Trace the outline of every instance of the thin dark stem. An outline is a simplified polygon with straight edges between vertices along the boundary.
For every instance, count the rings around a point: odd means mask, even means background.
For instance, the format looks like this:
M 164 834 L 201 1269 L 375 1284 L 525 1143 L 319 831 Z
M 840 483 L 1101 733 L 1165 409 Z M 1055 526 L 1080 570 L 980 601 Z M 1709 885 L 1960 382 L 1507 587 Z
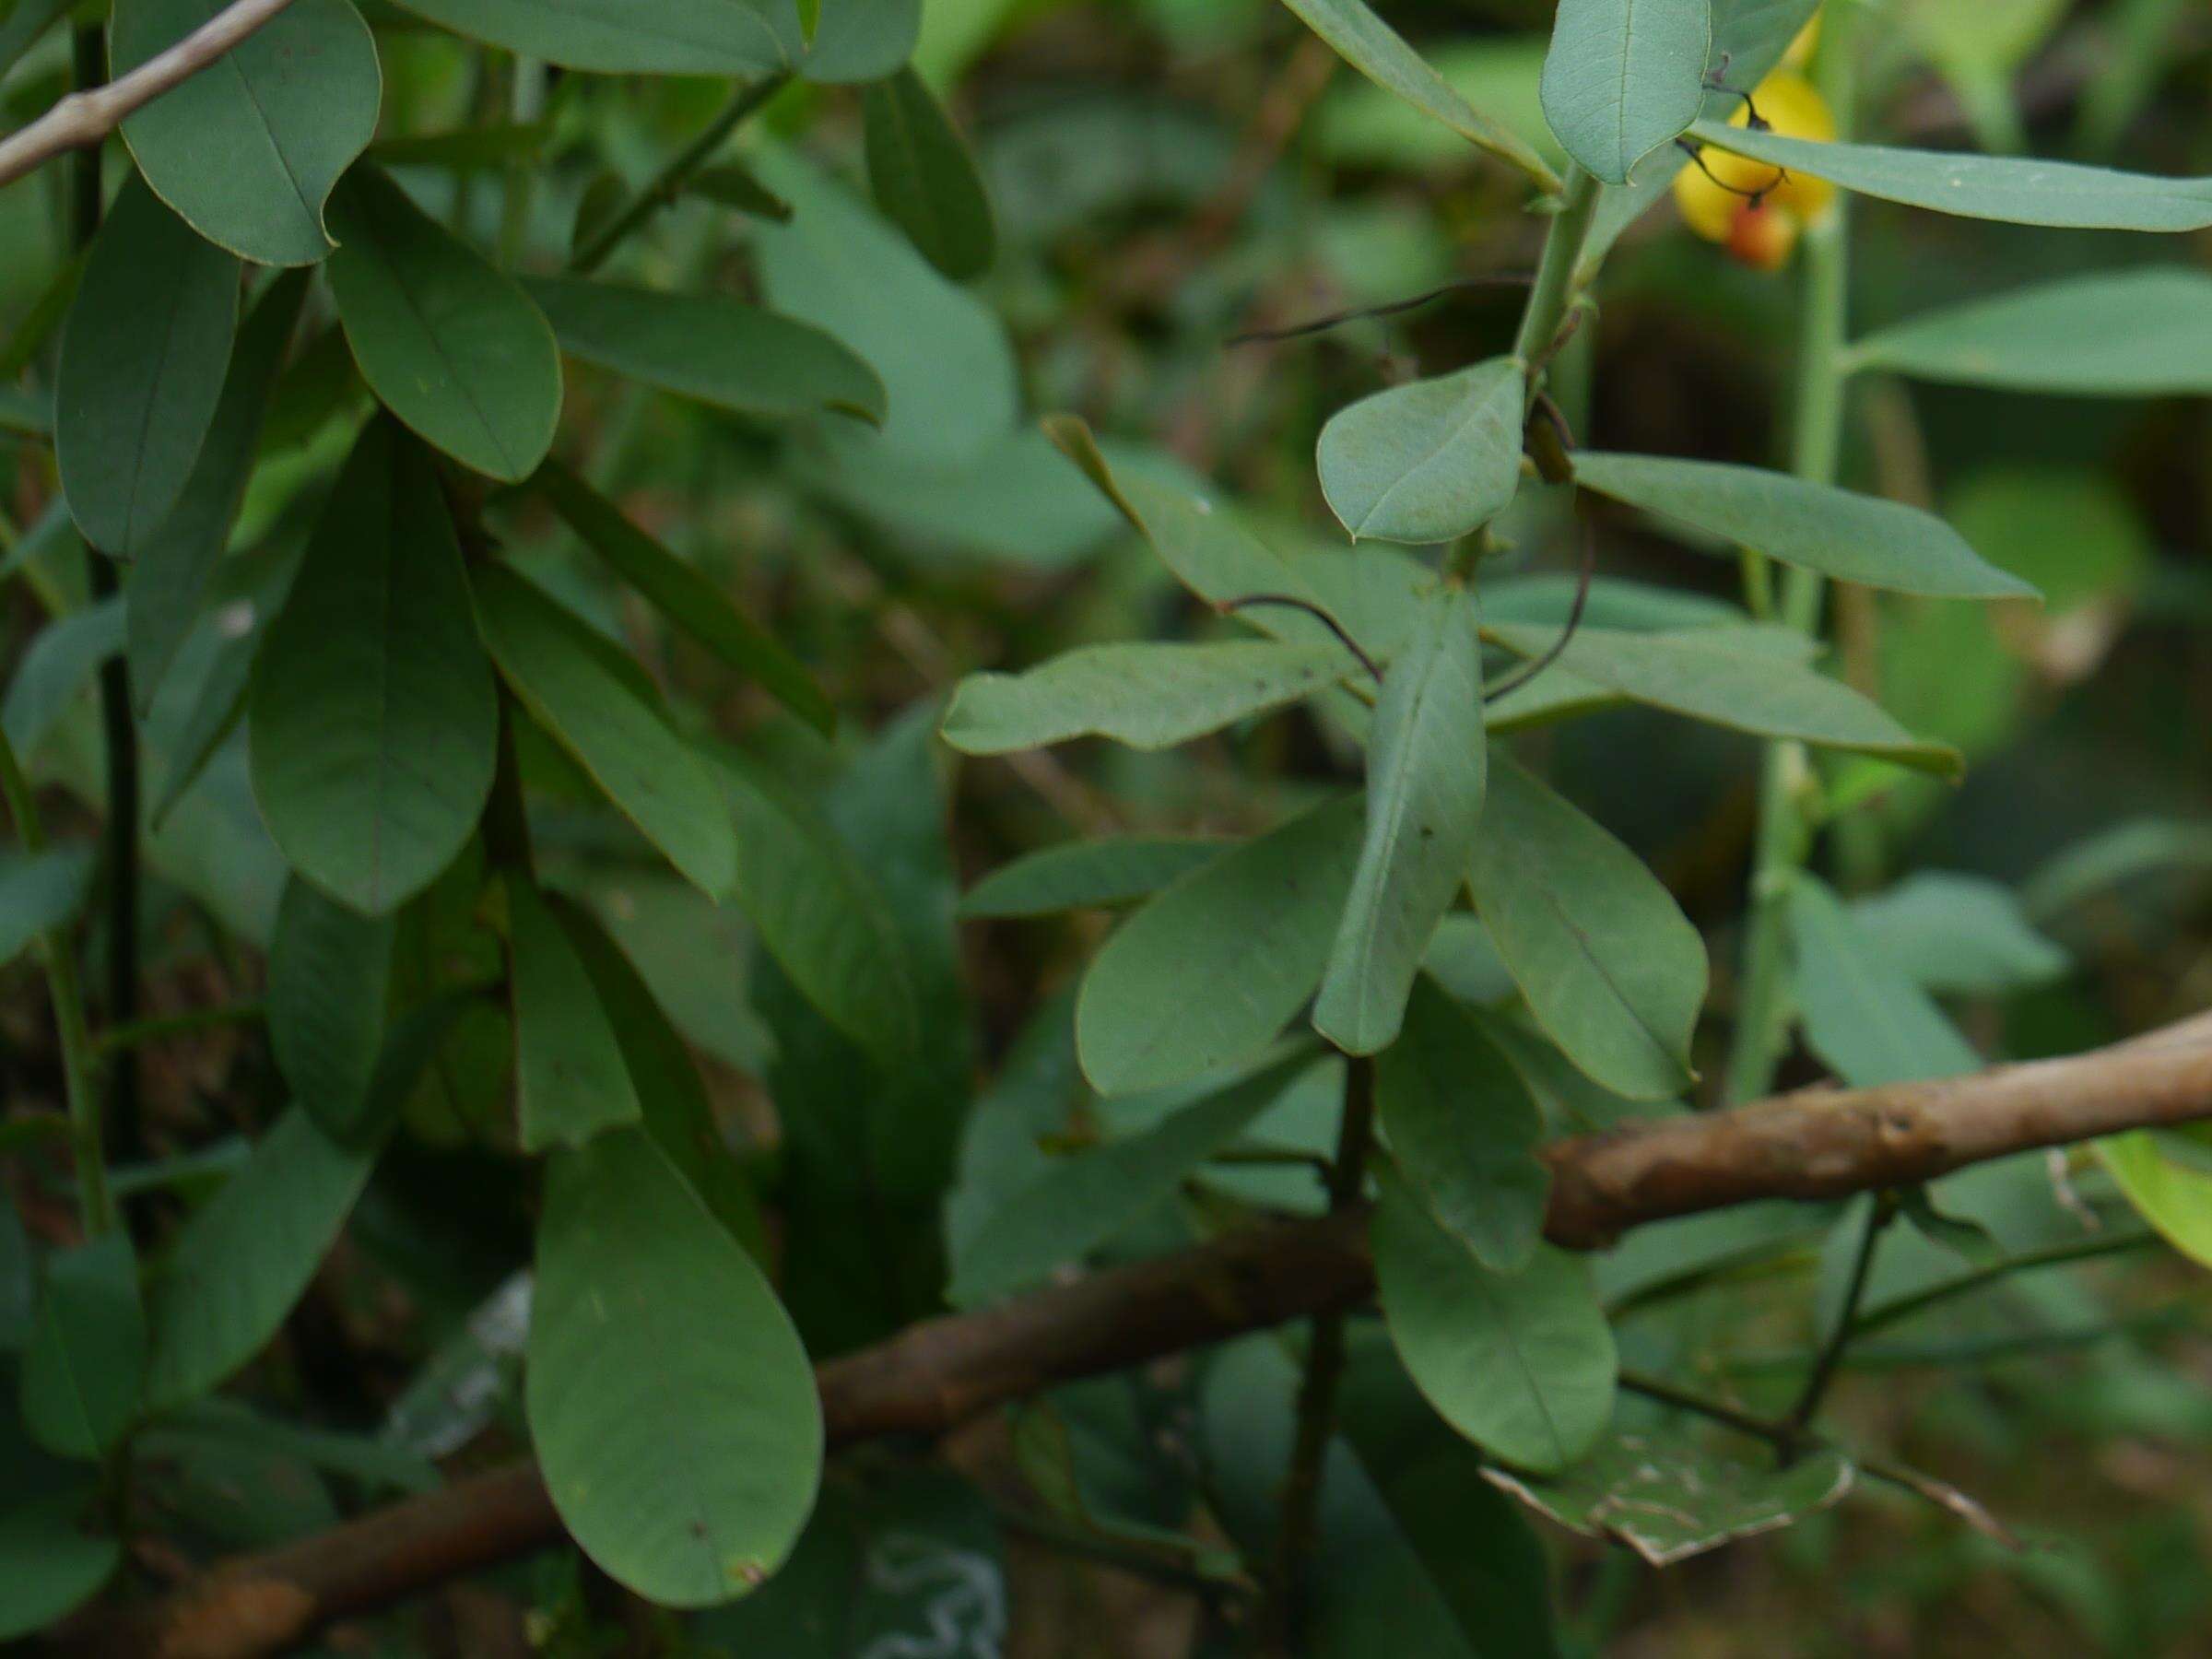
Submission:
M 1295 1442 L 1283 1494 L 1265 1634 L 1266 1649 L 1288 1653 L 1300 1651 L 1296 1639 L 1302 1622 L 1305 1580 L 1316 1542 L 1320 1493 L 1327 1450 L 1335 1427 L 1335 1409 L 1346 1357 L 1346 1315 L 1340 1310 L 1313 1319 L 1298 1395 Z M 1369 1057 L 1348 1059 L 1337 1147 L 1325 1179 L 1330 1214 L 1342 1214 L 1360 1203 L 1374 1117 L 1374 1064 Z
M 182 1014 L 152 1018 L 104 1030 L 98 1039 L 95 1051 L 103 1057 L 171 1038 L 231 1026 L 258 1024 L 265 1018 L 266 1008 L 259 999 L 192 1010 Z
M 140 876 L 138 836 L 140 818 L 140 771 L 136 727 L 132 715 L 127 662 L 120 653 L 103 665 L 98 679 L 105 752 L 107 808 L 105 858 L 108 886 L 105 1018 L 109 1024 L 126 1024 L 135 1018 L 138 1004 Z M 102 209 L 100 149 L 96 144 L 74 152 L 70 165 L 70 241 L 80 253 L 97 234 Z M 136 1061 L 125 1054 L 109 1077 L 108 1130 L 123 1156 L 136 1156 L 144 1151 Z M 105 78 L 102 31 L 97 23 L 78 26 L 72 34 L 73 78 L 79 91 L 99 86 Z M 121 589 L 116 566 L 104 553 L 87 546 L 88 590 L 95 604 L 114 598 Z
M 1216 608 L 1221 615 L 1230 615 L 1243 608 L 1270 606 L 1284 606 L 1301 610 L 1323 623 L 1355 657 L 1379 686 L 1384 677 L 1377 664 L 1339 622 L 1317 603 L 1295 595 L 1279 594 L 1253 594 L 1221 602 Z
M 1689 1394 L 1654 1377 L 1625 1370 L 1618 1374 L 1619 1388 L 1673 1408 L 1699 1416 L 1770 1444 L 1785 1455 L 1792 1455 L 1812 1442 L 1813 1438 L 1801 1425 L 1757 1418 L 1718 1402 Z
M 1215 1577 L 1138 1543 L 1085 1530 L 1057 1519 L 1006 1505 L 994 1505 L 998 1521 L 1006 1530 L 1026 1536 L 1043 1546 L 1207 1597 L 1250 1590 L 1241 1580 Z
M 1354 321 L 1378 319 L 1414 311 L 1457 293 L 1500 288 L 1524 288 L 1534 284 L 1534 273 L 1505 273 L 1456 280 L 1404 300 L 1343 311 L 1301 323 L 1277 328 L 1252 330 L 1231 336 L 1223 344 L 1230 348 L 1250 344 L 1281 342 L 1319 334 Z
M 1790 1424 L 1801 1430 L 1807 1425 L 1819 1407 L 1855 1333 L 1859 1312 L 1880 1237 L 1897 1213 L 1898 1206 L 1890 1193 L 1877 1194 L 1860 1234 L 1843 1301 L 1789 1418 Z
M 1484 693 L 1485 704 L 1492 702 L 1528 684 L 1561 658 L 1581 625 L 1594 577 L 1595 558 L 1594 533 L 1587 523 L 1583 524 L 1583 556 L 1576 590 L 1565 625 L 1558 640 L 1544 653 Z
M 740 89 L 689 145 L 669 160 L 615 218 L 571 257 L 570 271 L 582 276 L 594 270 L 620 243 L 658 211 L 675 200 L 685 182 L 709 159 L 735 128 L 780 92 L 791 78 L 788 71 L 776 73 Z

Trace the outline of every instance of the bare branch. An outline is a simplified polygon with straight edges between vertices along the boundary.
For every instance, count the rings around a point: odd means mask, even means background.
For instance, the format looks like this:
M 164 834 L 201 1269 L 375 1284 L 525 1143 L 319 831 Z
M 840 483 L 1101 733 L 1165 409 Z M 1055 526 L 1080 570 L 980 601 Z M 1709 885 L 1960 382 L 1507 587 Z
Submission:
M 292 0 L 237 0 L 203 26 L 117 80 L 65 96 L 41 116 L 0 141 L 0 188 L 17 180 L 61 153 L 102 142 L 127 116 L 216 62 L 283 11 Z

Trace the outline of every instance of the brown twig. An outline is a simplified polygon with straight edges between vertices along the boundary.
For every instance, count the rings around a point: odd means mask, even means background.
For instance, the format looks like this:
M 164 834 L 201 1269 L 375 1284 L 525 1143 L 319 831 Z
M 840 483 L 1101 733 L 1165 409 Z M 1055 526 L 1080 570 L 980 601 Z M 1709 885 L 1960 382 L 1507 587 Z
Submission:
M 1764 1198 L 1830 1199 L 1933 1179 L 1964 1166 L 2036 1148 L 2212 1117 L 2212 1016 L 2200 1016 L 2149 1037 L 2070 1058 L 1999 1067 L 1971 1077 L 1857 1090 L 1808 1090 L 1724 1112 L 1677 1118 L 1559 1143 L 1545 1150 L 1553 1178 L 1545 1236 L 1566 1249 L 1598 1249 L 1641 1224 Z M 1373 1290 L 1363 1211 L 1354 1208 L 1313 1221 L 1249 1229 L 1188 1252 L 1112 1269 L 976 1312 L 926 1321 L 881 1344 L 824 1365 L 818 1374 L 831 1443 L 841 1445 L 891 1434 L 935 1435 L 991 1407 L 1070 1380 L 1111 1372 L 1286 1322 L 1356 1306 Z M 560 1524 L 534 1470 L 524 1464 L 472 1478 L 261 1556 L 241 1559 L 142 1607 L 79 1619 L 55 1641 L 63 1653 L 243 1659 L 277 1653 L 325 1622 L 385 1606 L 450 1579 L 555 1543 Z
M 65 95 L 43 113 L 0 142 L 0 187 L 13 182 L 58 154 L 100 142 L 132 113 L 216 62 L 281 13 L 292 0 L 237 0 L 198 29 L 119 79 Z

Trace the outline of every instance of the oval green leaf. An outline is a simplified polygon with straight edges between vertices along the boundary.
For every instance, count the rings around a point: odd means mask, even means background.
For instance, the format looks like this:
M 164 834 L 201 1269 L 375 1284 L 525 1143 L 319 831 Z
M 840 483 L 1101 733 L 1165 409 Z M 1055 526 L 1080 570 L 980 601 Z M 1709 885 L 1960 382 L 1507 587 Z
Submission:
M 887 412 L 883 385 L 866 363 L 818 327 L 718 296 L 671 294 L 578 278 L 532 277 L 524 286 L 550 322 L 562 349 L 586 361 L 737 414 L 787 418 L 833 409 L 879 425 Z
M 73 517 L 92 546 L 116 556 L 131 556 L 175 504 L 192 474 L 224 389 L 237 321 L 241 272 L 237 258 L 201 238 L 135 176 L 121 190 L 97 236 L 63 332 L 54 392 L 54 445 L 62 488 Z
M 850 85 L 879 81 L 905 66 L 917 43 L 922 19 L 922 0 L 821 0 L 820 15 L 800 72 L 806 80 L 824 85 Z
M 1929 994 L 1896 966 L 1861 929 L 1832 890 L 1816 877 L 1801 872 L 1793 879 L 1786 900 L 1793 959 L 1792 987 L 1809 1045 L 1846 1083 L 1862 1088 L 1961 1075 L 1980 1069 L 1983 1061 Z
M 1927 381 L 2065 395 L 2116 396 L 2194 395 L 2212 393 L 2212 272 L 2171 266 L 2070 277 L 1917 315 L 1856 343 L 1847 356 L 1852 369 L 1884 371 Z
M 955 280 L 968 280 L 986 271 L 995 256 L 995 230 L 989 199 L 968 147 L 924 81 L 909 67 L 868 88 L 864 100 L 865 158 L 871 190 L 877 206 L 905 231 L 910 241 L 942 274 Z
M 657 0 L 642 7 L 631 0 L 403 0 L 405 8 L 463 35 L 568 68 L 605 73 L 759 76 L 784 67 L 786 53 L 759 9 L 743 0 Z
M 552 1155 L 537 1241 L 537 1273 L 525 1371 L 525 1404 L 534 1447 L 555 1507 L 571 1535 L 597 1565 L 627 1588 L 665 1607 L 699 1607 L 735 1599 L 762 1583 L 791 1551 L 816 1498 L 825 1438 L 813 1372 L 795 1332 L 759 1269 L 641 1129 L 624 1129 Z
M 1595 823 L 1507 757 L 1495 758 L 1481 834 L 1470 869 L 1470 883 L 1483 924 L 1536 1018 L 1577 1067 L 1604 1087 L 1633 1099 L 1670 1098 L 1690 1080 L 1688 1043 L 1706 991 L 1708 965 L 1701 936 L 1643 863 Z
M 957 914 L 968 920 L 1043 916 L 1075 909 L 1112 906 L 1147 898 L 1227 851 L 1227 843 L 1212 838 L 1118 837 L 1070 842 L 1025 854 L 981 880 L 962 897 Z
M 1539 90 L 1546 120 L 1566 151 L 1589 172 L 1609 184 L 1624 185 L 1639 159 L 1682 133 L 1698 118 L 1704 96 L 1703 79 L 1713 24 L 1708 0 L 1560 0 Z
M 1090 962 L 1077 1000 L 1077 1041 L 1082 1070 L 1100 1091 L 1110 1096 L 1185 1081 L 1258 1057 L 1312 993 L 1322 975 L 1359 854 L 1365 812 L 1358 796 L 1317 807 L 1268 834 L 1232 849 L 1163 890 L 1128 920 Z
M 100 1509 L 100 1495 L 88 1479 L 84 1489 L 38 1496 L 18 1496 L 0 1509 L 0 1641 L 39 1633 L 94 1595 L 113 1574 L 124 1555 L 121 1540 L 88 1532 L 84 1520 Z
M 1339 410 L 1324 426 L 1316 449 L 1321 485 L 1331 508 L 1350 535 L 1415 544 L 1444 543 L 1475 531 L 1510 505 L 1519 483 L 1524 385 L 1521 363 L 1500 357 L 1455 373 L 1390 388 Z
M 39 1445 L 64 1457 L 96 1460 L 118 1444 L 138 1414 L 146 1374 L 147 1336 L 136 1261 L 128 1235 L 118 1230 L 46 1257 L 31 1343 L 23 1359 L 18 1399 L 25 1427 Z
M 1718 147 L 1887 200 L 1959 216 L 2053 228 L 2179 232 L 2212 228 L 2212 179 L 2163 177 L 2048 160 L 1812 141 L 1747 130 L 1707 118 L 1691 128 L 1696 138 Z
M 1386 673 L 1369 743 L 1365 839 L 1314 1009 L 1314 1028 L 1348 1053 L 1373 1054 L 1396 1040 L 1413 982 L 1439 923 L 1465 877 L 1484 803 L 1487 752 L 1474 599 L 1465 588 L 1452 583 L 1426 596 L 1413 639 Z
M 1082 647 L 1017 676 L 985 672 L 964 679 L 943 720 L 944 740 L 966 754 L 988 755 L 1038 747 L 1094 735 L 1148 751 L 1177 746 L 1230 724 L 1288 705 L 1334 683 L 1358 667 L 1342 646 L 1241 641 L 1194 644 L 1142 642 Z
M 323 214 L 332 187 L 374 135 L 381 100 L 382 75 L 371 30 L 349 0 L 295 0 L 207 68 L 138 110 L 122 124 L 124 139 L 152 188 L 206 238 L 258 265 L 298 265 L 318 263 L 331 251 Z M 227 0 L 118 0 L 110 28 L 112 74 L 121 76 L 203 26 L 223 10 Z
M 352 1122 L 374 1078 L 382 1041 L 398 924 L 395 915 L 368 916 L 327 897 L 311 883 L 295 876 L 286 886 L 270 949 L 266 1005 L 270 1042 L 278 1069 L 296 1098 L 318 1122 L 335 1134 Z
M 497 692 L 474 622 L 456 536 L 429 457 L 390 421 L 377 420 L 361 434 L 333 491 L 282 610 L 271 624 L 254 669 L 248 711 L 253 789 L 273 838 L 294 868 L 356 910 L 382 915 L 429 884 L 462 849 L 488 794 L 497 754 Z
M 607 658 L 628 660 L 540 590 L 507 569 L 491 564 L 474 572 L 477 613 L 485 641 L 509 687 L 531 714 L 682 875 L 713 898 L 727 894 L 735 877 L 735 842 L 725 804 L 704 760 L 667 725 L 663 715 Z
M 429 442 L 479 472 L 510 482 L 527 477 L 547 453 L 563 397 L 559 351 L 547 322 L 517 283 L 421 211 L 381 169 L 362 163 L 352 170 L 331 200 L 331 223 L 342 245 L 328 261 L 329 280 L 348 343 L 362 375 L 385 406 Z
M 1978 598 L 2036 597 L 2033 586 L 1986 561 L 1945 521 L 1919 509 L 1759 468 L 1666 457 L 1578 452 L 1573 458 L 1576 482 L 1584 488 L 1791 564 L 1844 581 L 1933 597 Z
M 516 1043 L 517 1109 L 520 1144 L 525 1152 L 543 1152 L 558 1145 L 581 1145 L 601 1131 L 640 1121 L 641 1109 L 616 1030 L 572 942 L 533 882 L 512 875 L 506 883 L 511 964 L 510 983 Z

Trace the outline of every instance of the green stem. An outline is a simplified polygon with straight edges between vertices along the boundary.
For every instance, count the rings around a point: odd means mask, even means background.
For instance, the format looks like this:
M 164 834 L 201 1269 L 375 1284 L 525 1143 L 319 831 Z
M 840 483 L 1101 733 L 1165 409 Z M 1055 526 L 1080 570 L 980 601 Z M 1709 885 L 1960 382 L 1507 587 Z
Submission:
M 1299 1391 L 1294 1444 L 1284 1490 L 1263 1641 L 1263 1650 L 1287 1653 L 1303 1651 L 1299 1639 L 1304 1604 L 1303 1584 L 1316 1546 L 1319 1500 L 1327 1449 L 1335 1427 L 1335 1410 L 1346 1359 L 1346 1314 L 1337 1312 L 1312 1320 Z M 1359 1202 L 1362 1194 L 1374 1116 L 1374 1063 L 1368 1057 L 1348 1059 L 1336 1151 L 1329 1168 L 1326 1185 L 1330 1212 L 1338 1214 Z
M 78 1184 L 83 1227 L 88 1237 L 99 1237 L 116 1225 L 103 1148 L 100 1104 L 93 1087 L 93 1058 L 81 989 L 69 940 L 59 927 L 41 935 L 39 951 L 46 975 L 58 1033 L 68 1112 L 69 1135 Z M 31 854 L 44 850 L 45 839 L 33 792 L 10 739 L 0 728 L 0 795 L 4 795 L 23 849 Z
M 623 241 L 660 209 L 674 201 L 685 181 L 710 159 L 735 128 L 782 90 L 791 77 L 788 71 L 776 73 L 740 89 L 689 145 L 669 160 L 615 218 L 571 258 L 570 270 L 582 276 L 594 270 Z
M 1549 228 L 1514 345 L 1514 355 L 1530 367 L 1530 403 L 1540 387 L 1541 376 L 1535 366 L 1547 356 L 1564 324 L 1576 294 L 1576 273 L 1603 189 L 1595 177 L 1571 164 L 1567 173 L 1560 206 Z
M 265 1005 L 257 1000 L 192 1010 L 185 1013 L 145 1019 L 102 1031 L 95 1047 L 101 1057 L 168 1039 L 230 1026 L 258 1024 L 266 1018 Z
M 1809 849 L 1811 824 L 1802 804 L 1813 778 L 1804 745 L 1786 741 L 1771 744 L 1764 758 L 1745 956 L 1734 1037 L 1724 1093 L 1734 1103 L 1768 1094 L 1784 1048 L 1787 1028 L 1787 896 Z M 1794 404 L 1792 472 L 1808 481 L 1831 484 L 1839 468 L 1845 391 L 1849 234 L 1848 195 L 1839 191 L 1827 221 L 1805 233 L 1801 334 Z M 1858 7 L 1846 4 L 1827 10 L 1815 83 L 1832 113 L 1840 141 L 1851 138 L 1856 93 Z M 1819 629 L 1824 583 L 1817 572 L 1793 567 L 1783 573 L 1772 611 L 1783 623 L 1810 635 Z M 1756 613 L 1767 612 L 1765 560 L 1747 553 L 1747 595 Z
M 525 249 L 535 194 L 536 166 L 525 159 L 509 163 L 505 178 L 500 241 L 500 262 L 509 268 L 515 267 Z M 544 63 L 534 57 L 517 55 L 512 65 L 509 111 L 514 124 L 526 127 L 538 120 L 543 112 L 547 74 Z

